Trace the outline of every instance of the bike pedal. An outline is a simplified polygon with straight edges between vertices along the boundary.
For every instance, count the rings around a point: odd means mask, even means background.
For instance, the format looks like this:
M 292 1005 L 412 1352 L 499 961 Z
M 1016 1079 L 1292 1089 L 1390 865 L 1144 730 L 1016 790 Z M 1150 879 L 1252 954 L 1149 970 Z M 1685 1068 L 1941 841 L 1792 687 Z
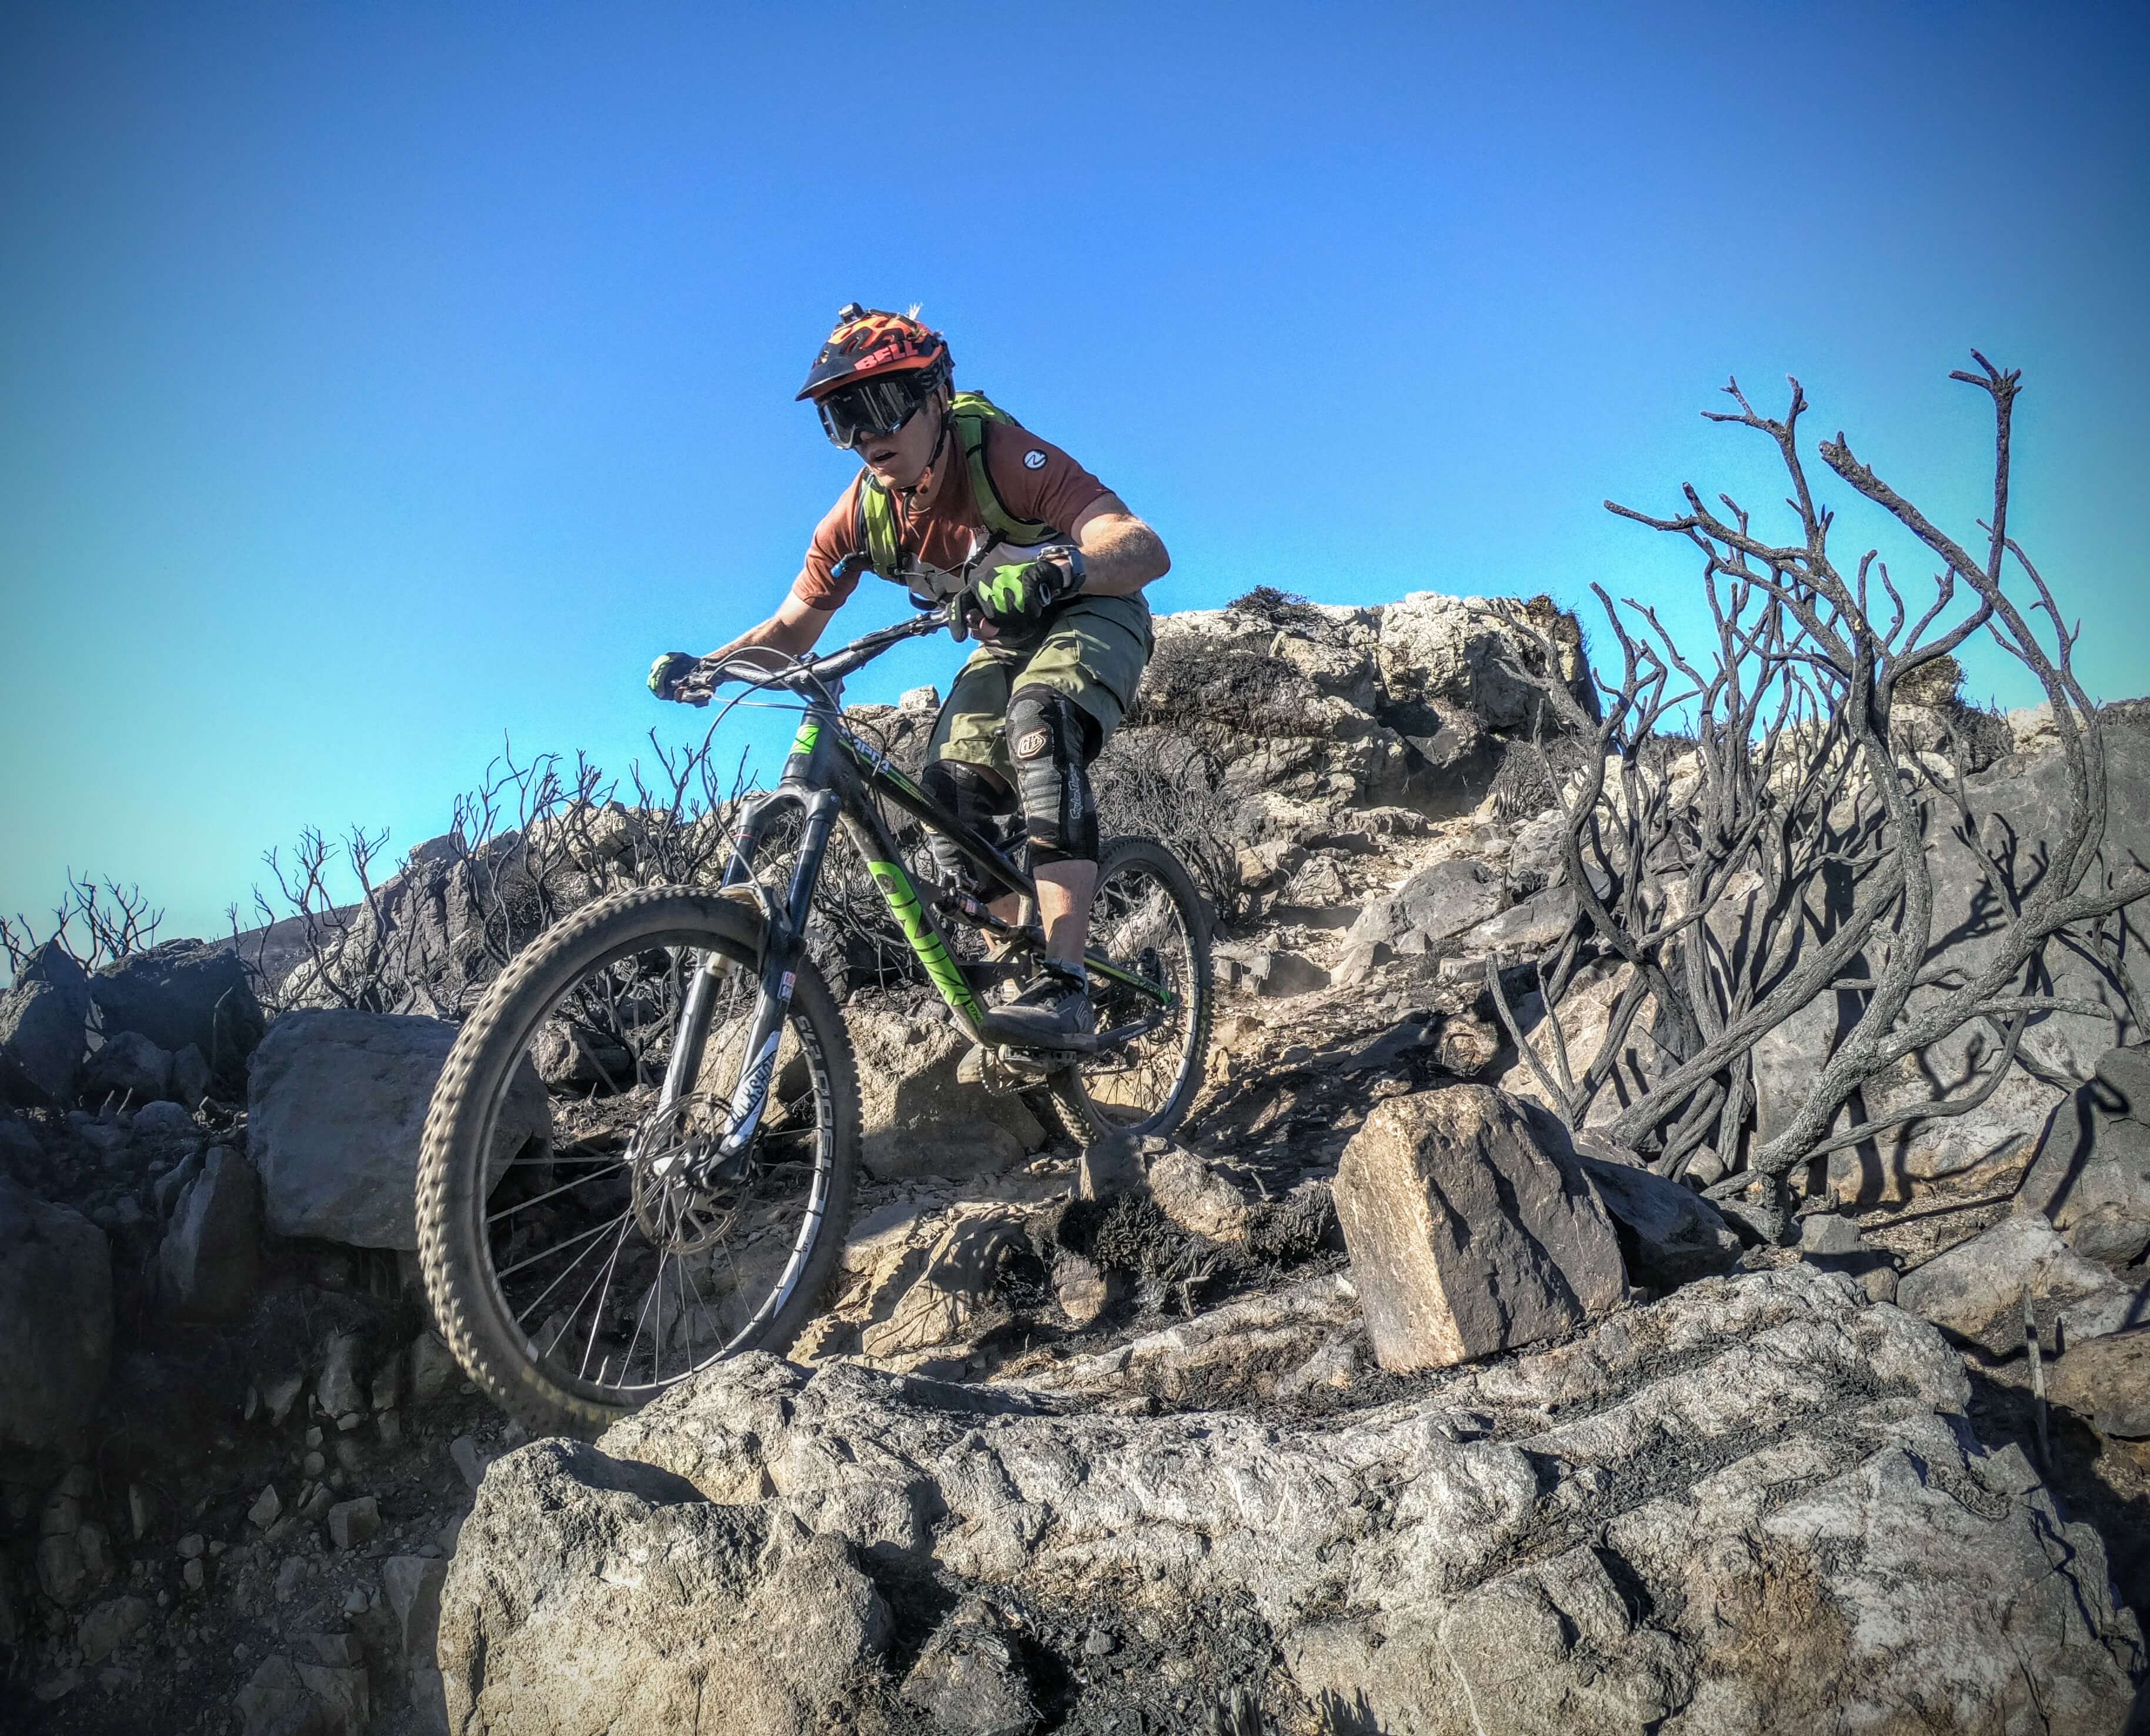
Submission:
M 999 1065 L 1026 1082 L 1047 1078 L 1088 1057 L 1085 1052 L 1002 1047 L 995 1057 Z

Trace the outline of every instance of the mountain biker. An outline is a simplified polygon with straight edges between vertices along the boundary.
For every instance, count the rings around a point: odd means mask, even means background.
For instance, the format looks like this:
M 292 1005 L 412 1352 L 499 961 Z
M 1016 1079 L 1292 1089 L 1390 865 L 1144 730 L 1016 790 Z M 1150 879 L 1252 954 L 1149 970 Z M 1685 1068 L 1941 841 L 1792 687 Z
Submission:
M 1095 1028 L 1083 964 L 1100 840 L 1088 769 L 1131 704 L 1153 643 L 1143 588 L 1170 568 L 1159 537 L 1077 461 L 976 394 L 955 392 L 948 343 L 914 316 L 850 305 L 843 309 L 797 397 L 814 401 L 830 440 L 860 455 L 863 468 L 814 532 L 802 570 L 774 614 L 700 661 L 707 668 L 744 648 L 765 647 L 794 657 L 812 648 L 856 583 L 857 556 L 924 600 L 953 601 L 976 618 L 980 646 L 960 670 L 936 724 L 921 782 L 966 825 L 988 830 L 1020 812 L 1027 828 L 1047 959 L 1012 1002 L 996 1009 L 994 1024 L 1041 1047 Z M 684 680 L 696 660 L 678 652 L 657 659 L 649 683 L 659 697 L 707 700 Z M 971 873 L 951 845 L 929 833 L 937 866 L 966 884 Z M 1001 900 L 996 913 L 1012 919 L 1014 900 Z

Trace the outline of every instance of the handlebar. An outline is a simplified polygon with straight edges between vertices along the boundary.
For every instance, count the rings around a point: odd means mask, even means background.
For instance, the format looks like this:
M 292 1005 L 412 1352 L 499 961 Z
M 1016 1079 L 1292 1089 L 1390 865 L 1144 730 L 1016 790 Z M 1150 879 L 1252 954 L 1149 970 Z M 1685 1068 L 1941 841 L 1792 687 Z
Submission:
M 802 694 L 818 689 L 833 701 L 839 698 L 841 681 L 899 643 L 951 627 L 954 604 L 942 604 L 908 621 L 868 634 L 823 657 L 809 652 L 794 659 L 778 660 L 781 655 L 762 647 L 747 648 L 714 664 L 704 661 L 678 682 L 675 696 L 692 704 L 706 704 L 717 688 L 733 680 L 755 686 L 780 686 Z

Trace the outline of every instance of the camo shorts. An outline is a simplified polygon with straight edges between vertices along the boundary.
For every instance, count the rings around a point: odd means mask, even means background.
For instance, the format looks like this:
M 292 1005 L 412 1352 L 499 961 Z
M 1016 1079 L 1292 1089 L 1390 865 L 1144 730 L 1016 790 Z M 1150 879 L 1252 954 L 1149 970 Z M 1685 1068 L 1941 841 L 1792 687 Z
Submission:
M 1082 598 L 1049 619 L 1036 644 L 1017 650 L 982 644 L 961 669 L 941 709 L 928 750 L 927 760 L 946 759 L 988 767 L 1012 788 L 1017 778 L 1003 730 L 1007 707 L 1016 688 L 1042 686 L 1066 695 L 1097 723 L 1101 747 L 1130 709 L 1153 646 L 1148 607 L 1137 597 Z

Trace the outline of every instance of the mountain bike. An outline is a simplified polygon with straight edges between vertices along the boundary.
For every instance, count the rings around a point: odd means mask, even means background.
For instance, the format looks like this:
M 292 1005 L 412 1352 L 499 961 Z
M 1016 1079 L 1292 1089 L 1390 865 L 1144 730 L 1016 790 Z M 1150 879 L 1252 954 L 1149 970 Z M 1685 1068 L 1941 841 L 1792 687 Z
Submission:
M 776 699 L 801 716 L 776 786 L 741 800 L 720 885 L 635 888 L 593 900 L 518 953 L 462 1028 L 433 1097 L 423 1136 L 416 1198 L 423 1279 L 436 1320 L 465 1370 L 497 1403 L 535 1431 L 590 1434 L 717 1360 L 751 1348 L 783 1351 L 816 1310 L 846 1231 L 861 1138 L 857 1068 L 841 1010 L 805 943 L 832 831 L 843 826 L 946 1014 L 971 1040 L 982 1083 L 1043 1098 L 1079 1144 L 1114 1131 L 1165 1134 L 1180 1124 L 1200 1088 L 1211 1012 L 1211 961 L 1205 906 L 1182 863 L 1156 840 L 1119 837 L 1102 850 L 1085 961 L 1097 1029 L 1047 1051 L 1012 1042 L 994 1022 L 997 986 L 1030 976 L 1045 954 L 1033 881 L 1007 845 L 965 825 L 844 719 L 843 680 L 899 643 L 966 623 L 956 600 L 818 658 L 757 651 L 703 671 L 708 685 L 742 684 L 737 703 Z M 969 866 L 971 886 L 951 885 L 903 855 L 884 808 L 947 839 Z M 548 1095 L 552 1136 L 509 1145 L 539 1090 Z

